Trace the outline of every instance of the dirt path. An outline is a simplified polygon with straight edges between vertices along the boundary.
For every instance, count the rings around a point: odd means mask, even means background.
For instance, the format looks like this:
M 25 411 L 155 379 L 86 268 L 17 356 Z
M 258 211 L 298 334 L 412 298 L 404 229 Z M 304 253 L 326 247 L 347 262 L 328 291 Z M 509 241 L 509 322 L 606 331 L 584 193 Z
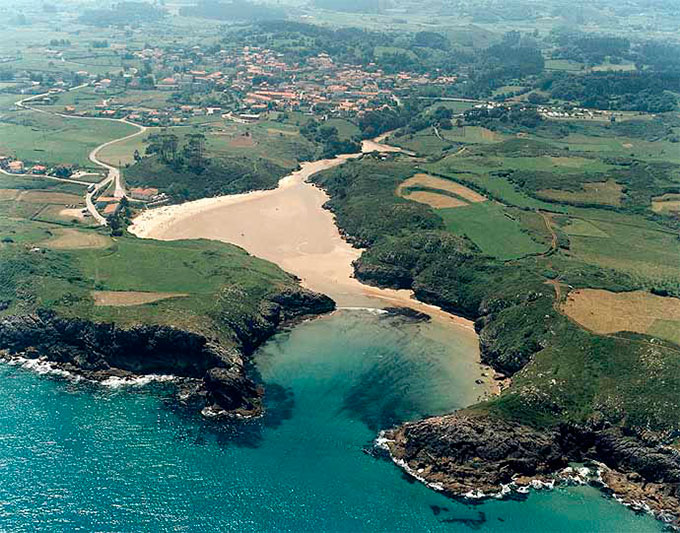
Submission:
M 551 241 L 550 250 L 543 254 L 544 256 L 549 255 L 557 251 L 559 245 L 559 241 L 557 233 L 555 232 L 549 215 L 542 211 L 538 210 L 538 214 L 542 217 L 547 228 L 551 235 Z

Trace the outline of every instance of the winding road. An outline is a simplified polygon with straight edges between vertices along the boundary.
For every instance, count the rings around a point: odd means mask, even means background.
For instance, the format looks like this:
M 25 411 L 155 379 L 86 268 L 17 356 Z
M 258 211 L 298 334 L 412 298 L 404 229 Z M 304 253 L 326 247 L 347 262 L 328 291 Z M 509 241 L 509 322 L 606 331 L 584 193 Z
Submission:
M 122 198 L 126 196 L 125 186 L 122 181 L 120 170 L 98 158 L 99 151 L 114 144 L 128 140 L 146 132 L 148 127 L 131 122 L 126 118 L 116 119 L 97 117 L 83 117 L 64 114 L 34 107 L 26 104 L 29 102 L 49 95 L 51 93 L 43 93 L 24 98 L 14 104 L 18 107 L 36 112 L 48 114 L 68 119 L 93 120 L 102 120 L 121 123 L 136 127 L 138 131 L 129 135 L 103 143 L 92 150 L 89 155 L 89 160 L 95 165 L 107 170 L 107 176 L 90 189 L 91 183 L 78 180 L 45 176 L 39 177 L 88 186 L 85 196 L 85 201 L 87 209 L 95 221 L 104 227 L 107 223 L 106 218 L 97 211 L 94 199 L 98 194 L 114 182 L 114 190 L 113 197 Z M 90 84 L 85 84 L 69 89 L 69 92 L 84 88 Z M 31 174 L 11 174 L 15 176 L 35 176 Z M 8 173 L 0 169 L 3 174 Z

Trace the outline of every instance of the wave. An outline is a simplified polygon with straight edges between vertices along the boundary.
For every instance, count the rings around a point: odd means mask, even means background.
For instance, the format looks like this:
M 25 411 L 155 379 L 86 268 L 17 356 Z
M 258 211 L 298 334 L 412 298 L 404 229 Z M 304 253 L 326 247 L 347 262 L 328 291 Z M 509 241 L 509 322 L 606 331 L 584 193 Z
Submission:
M 111 376 L 99 382 L 103 386 L 110 388 L 135 387 L 141 387 L 153 383 L 171 382 L 177 379 L 175 375 L 151 374 L 147 374 L 149 375 L 124 377 L 115 376 Z
M 387 310 L 379 308 L 367 307 L 355 307 L 346 306 L 342 307 L 338 307 L 336 311 L 358 311 L 367 312 L 378 315 L 390 314 Z
M 43 357 L 39 358 L 28 358 L 16 355 L 10 356 L 5 355 L 3 358 L 9 365 L 17 366 L 35 373 L 39 375 L 47 375 L 62 378 L 74 382 L 79 382 L 83 381 L 113 389 L 125 387 L 140 387 L 145 386 L 151 383 L 176 381 L 177 377 L 173 375 L 156 374 L 152 374 L 137 376 L 109 376 L 103 379 L 94 379 L 89 377 L 85 377 L 75 372 L 68 371 L 61 367 L 59 363 L 47 359 Z
M 8 364 L 26 369 L 41 375 L 49 375 L 61 377 L 76 382 L 85 379 L 81 376 L 63 369 L 56 363 L 48 360 L 44 358 L 32 359 L 19 356 L 5 357 Z

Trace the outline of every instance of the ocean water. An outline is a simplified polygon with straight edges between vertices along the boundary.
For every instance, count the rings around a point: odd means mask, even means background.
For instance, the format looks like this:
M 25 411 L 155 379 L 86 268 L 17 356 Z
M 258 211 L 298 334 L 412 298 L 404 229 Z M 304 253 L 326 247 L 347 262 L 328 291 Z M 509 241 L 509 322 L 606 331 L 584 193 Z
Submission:
M 478 392 L 468 380 L 474 370 L 465 355 L 472 341 L 457 334 L 362 312 L 344 312 L 306 323 L 279 335 L 257 353 L 256 366 L 267 389 L 268 414 L 263 419 L 230 425 L 209 422 L 183 410 L 170 399 L 168 382 L 132 387 L 107 388 L 42 376 L 18 366 L 0 364 L 0 531 L 448 531 L 563 531 L 642 532 L 663 530 L 661 524 L 646 516 L 638 516 L 588 486 L 533 493 L 524 501 L 497 501 L 476 505 L 454 502 L 408 479 L 392 463 L 365 453 L 379 429 L 407 419 L 445 412 L 473 401 Z

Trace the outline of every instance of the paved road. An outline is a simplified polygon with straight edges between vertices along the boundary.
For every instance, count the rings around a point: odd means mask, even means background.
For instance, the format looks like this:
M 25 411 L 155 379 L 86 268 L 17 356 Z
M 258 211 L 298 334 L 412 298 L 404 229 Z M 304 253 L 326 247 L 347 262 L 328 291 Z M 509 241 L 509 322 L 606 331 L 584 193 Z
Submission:
M 137 132 L 121 138 L 110 141 L 99 146 L 90 152 L 89 157 L 90 161 L 99 166 L 108 169 L 108 178 L 114 181 L 115 185 L 113 197 L 117 198 L 122 198 L 126 196 L 126 191 L 121 179 L 121 174 L 118 168 L 98 159 L 97 154 L 103 149 L 111 145 L 133 138 L 146 132 L 147 128 L 144 126 L 138 125 L 125 119 L 105 119 L 108 120 L 113 120 L 140 128 Z
M 88 186 L 92 185 L 92 182 L 88 182 L 75 179 L 65 178 L 61 178 L 53 176 L 43 175 L 39 174 L 21 173 L 11 173 L 4 170 L 0 168 L 0 173 L 10 176 L 17 177 L 28 177 L 40 179 L 45 179 L 74 184 Z
M 85 198 L 86 206 L 88 210 L 92 216 L 99 224 L 103 226 L 107 225 L 107 219 L 97 211 L 94 201 L 94 196 L 98 194 L 102 190 L 109 186 L 112 180 L 112 177 L 108 177 L 96 184 L 93 190 L 87 192 Z

